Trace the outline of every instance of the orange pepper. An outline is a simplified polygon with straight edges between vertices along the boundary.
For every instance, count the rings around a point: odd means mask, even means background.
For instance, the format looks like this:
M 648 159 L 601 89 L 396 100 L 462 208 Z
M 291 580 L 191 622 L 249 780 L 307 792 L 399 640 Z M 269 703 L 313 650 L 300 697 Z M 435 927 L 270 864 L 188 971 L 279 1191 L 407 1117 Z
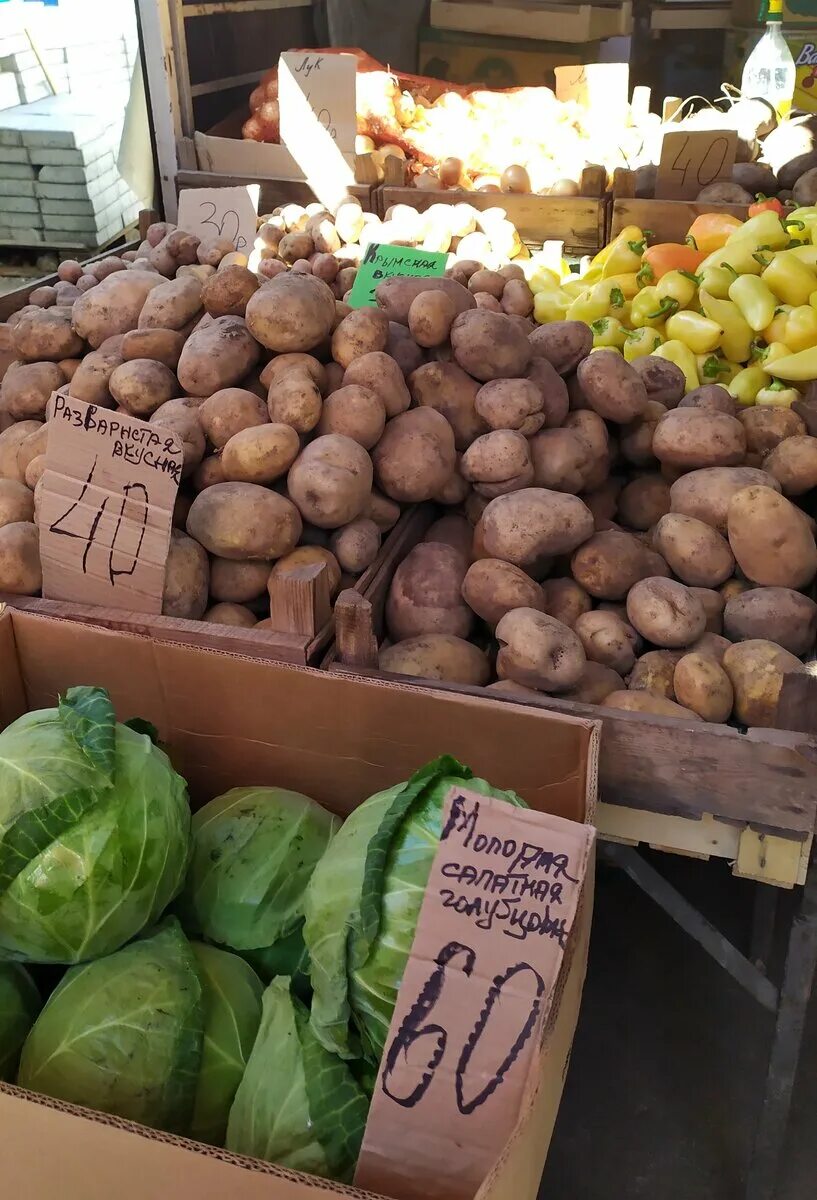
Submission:
M 709 213 L 699 215 L 691 226 L 687 234 L 687 244 L 707 255 L 723 247 L 730 236 L 744 223 L 737 218 L 728 214 Z
M 707 256 L 703 251 L 694 249 L 689 245 L 673 243 L 661 243 L 649 247 L 645 250 L 642 259 L 642 267 L 639 273 L 639 281 L 642 285 L 654 283 L 672 270 L 683 270 L 693 274 Z

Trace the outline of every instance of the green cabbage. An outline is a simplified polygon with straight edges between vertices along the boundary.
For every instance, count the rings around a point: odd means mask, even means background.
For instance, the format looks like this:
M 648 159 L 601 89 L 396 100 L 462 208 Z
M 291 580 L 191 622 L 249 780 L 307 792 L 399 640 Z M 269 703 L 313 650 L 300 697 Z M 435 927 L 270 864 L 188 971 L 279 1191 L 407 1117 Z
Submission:
M 71 688 L 55 708 L 26 714 L 0 734 L 0 957 L 34 962 L 73 964 L 112 953 L 154 921 L 180 889 L 188 859 L 190 816 L 185 783 L 147 735 L 116 722 L 109 696 L 101 688 Z
M 175 918 L 150 935 L 105 958 L 69 970 L 43 1009 L 22 1050 L 19 1085 L 61 1099 L 168 1131 L 222 1144 L 228 1115 L 260 1022 L 262 984 L 241 958 L 213 948 L 189 943 Z
M 202 935 L 208 940 L 243 954 L 269 978 L 275 973 L 292 974 L 299 967 L 304 948 L 299 931 L 303 921 L 303 898 L 310 876 L 333 836 L 339 820 L 305 795 L 279 788 L 236 788 L 209 802 L 193 816 L 193 855 L 178 911 L 190 936 Z
M 41 1002 L 38 990 L 25 968 L 16 963 L 0 964 L 0 1081 L 12 1081 L 15 1077 L 21 1048 L 40 1008 Z
M 226 1145 L 233 1152 L 254 1156 L 297 1170 L 342 1181 L 351 1180 L 361 1145 L 369 1104 L 345 1063 L 322 1047 L 311 1031 L 308 1010 L 290 991 L 289 978 L 279 976 L 264 992 L 262 1017 L 258 1036 L 230 1113 Z
M 345 1058 L 355 1058 L 360 1051 L 348 1029 L 351 1015 L 365 1058 L 379 1063 L 412 942 L 428 878 L 442 829 L 443 802 L 451 786 L 462 784 L 484 795 L 499 797 L 519 807 L 525 804 L 515 793 L 496 790 L 454 759 L 445 755 L 420 770 L 407 782 L 370 797 L 348 817 L 313 873 L 306 896 L 304 937 L 310 957 L 313 998 L 310 1026 L 324 1047 Z

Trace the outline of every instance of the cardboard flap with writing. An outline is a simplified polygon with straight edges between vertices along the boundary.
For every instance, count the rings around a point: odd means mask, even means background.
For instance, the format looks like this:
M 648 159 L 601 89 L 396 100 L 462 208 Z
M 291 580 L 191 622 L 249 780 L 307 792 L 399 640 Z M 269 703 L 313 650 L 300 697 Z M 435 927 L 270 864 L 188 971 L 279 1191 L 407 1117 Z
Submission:
M 357 126 L 356 109 L 356 87 L 357 57 L 347 54 L 325 54 L 313 51 L 291 51 L 280 55 L 278 75 L 281 142 L 297 161 L 309 185 L 321 201 L 333 210 L 355 180 L 345 156 L 354 152 Z
M 445 799 L 442 836 L 429 878 L 380 1067 L 355 1178 L 356 1185 L 402 1200 L 470 1200 L 502 1153 L 530 1097 L 537 1071 L 540 1041 L 553 1002 L 594 839 L 594 829 L 454 786 Z M 395 1158 L 394 1146 L 402 1141 L 408 1152 Z
M 703 187 L 720 180 L 729 180 L 735 161 L 737 145 L 737 134 L 735 130 L 682 130 L 664 133 L 655 190 L 656 199 L 695 200 Z
M 232 242 L 236 250 L 248 254 L 252 251 L 256 236 L 260 184 L 217 188 L 196 188 L 183 190 L 179 196 L 178 227 L 206 242 L 215 238 L 224 238 Z

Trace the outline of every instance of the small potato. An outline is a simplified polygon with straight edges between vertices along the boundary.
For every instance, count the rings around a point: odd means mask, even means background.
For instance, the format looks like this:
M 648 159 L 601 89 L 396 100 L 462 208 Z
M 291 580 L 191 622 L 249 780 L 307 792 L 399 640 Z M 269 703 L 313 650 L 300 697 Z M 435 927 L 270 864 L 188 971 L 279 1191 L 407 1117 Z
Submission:
M 215 317 L 230 315 L 244 317 L 248 302 L 259 288 L 259 281 L 255 273 L 240 265 L 233 265 L 219 271 L 204 283 L 201 289 L 201 301 L 206 312 Z
M 238 628 L 251 628 L 257 624 L 257 618 L 251 610 L 243 605 L 231 603 L 218 603 L 207 610 L 202 618 L 203 622 L 225 625 Z
M 218 602 L 241 604 L 246 604 L 257 599 L 265 593 L 270 572 L 270 563 L 265 561 L 237 560 L 214 557 L 210 560 L 210 596 Z M 338 570 L 338 582 L 341 575 Z M 284 560 L 279 559 L 277 565 Z
M 817 486 L 817 438 L 805 435 L 789 437 L 780 442 L 766 457 L 763 462 L 763 468 L 778 481 L 785 496 L 794 496 L 801 495 Z
M 499 301 L 502 297 L 507 280 L 500 272 L 483 268 L 477 270 L 470 275 L 468 282 L 468 288 L 473 294 L 480 293 L 487 293 Z
M 287 353 L 274 356 L 259 374 L 260 384 L 267 390 L 285 374 L 293 370 L 306 371 L 320 391 L 324 396 L 329 390 L 327 384 L 327 368 L 313 356 L 305 353 Z
M 726 651 L 732 643 L 725 637 L 718 634 L 706 631 L 703 635 L 688 647 L 688 651 L 704 654 L 712 658 L 720 664 Z
M 645 653 L 636 662 L 628 679 L 628 688 L 633 691 L 647 691 L 669 700 L 675 700 L 674 679 L 675 667 L 681 656 L 678 652 L 666 650 L 657 650 Z
M 182 351 L 177 368 L 177 378 L 183 390 L 189 395 L 208 397 L 218 391 L 238 385 L 254 368 L 260 356 L 258 344 L 240 317 L 220 317 L 196 329 L 189 337 Z
M 25 474 L 20 465 L 18 457 L 21 445 L 29 436 L 42 428 L 42 422 L 31 420 L 21 420 L 0 431 L 0 479 L 8 479 L 23 483 Z
M 34 521 L 34 502 L 32 493 L 26 485 L 18 480 L 6 478 L 0 478 L 0 527 L 15 523 L 29 523 Z M 23 471 L 28 467 L 30 462 L 26 462 Z M 39 435 L 35 434 L 30 436 L 36 437 Z
M 279 257 L 286 263 L 293 264 L 301 260 L 307 259 L 315 253 L 315 245 L 310 235 L 305 232 L 287 233 L 280 241 L 277 248 Z
M 568 428 L 554 428 L 540 431 L 530 438 L 530 449 L 533 471 L 533 481 L 535 486 L 575 495 L 585 490 L 593 465 L 593 450 L 580 434 Z
M 360 515 L 373 520 L 383 534 L 395 526 L 400 517 L 400 507 L 394 502 L 373 489 Z
M 268 423 L 238 431 L 227 442 L 222 450 L 221 459 L 222 472 L 225 480 L 262 484 L 269 484 L 286 473 L 300 452 L 300 440 L 295 430 L 289 425 L 273 423 Z
M 190 477 L 200 464 L 205 454 L 206 446 L 204 434 L 196 410 L 186 406 L 184 400 L 170 400 L 160 407 L 150 418 L 150 424 L 159 426 L 176 434 L 182 443 L 183 455 L 182 479 Z
M 622 600 L 636 583 L 644 577 L 646 565 L 641 542 L 632 535 L 622 531 L 613 530 L 595 533 L 576 550 L 571 560 L 571 571 L 574 578 L 585 591 L 598 599 L 617 601 Z
M 557 693 L 575 686 L 581 677 L 587 661 L 581 640 L 573 630 L 540 611 L 529 608 L 519 608 L 504 615 L 497 625 L 496 634 L 500 647 L 497 659 L 497 675 L 546 692 Z
M 0 405 L 3 411 L 18 421 L 44 417 L 52 392 L 63 386 L 65 379 L 56 363 L 29 363 L 13 362 L 7 369 L 0 385 Z
M 660 421 L 668 411 L 665 406 L 657 401 L 649 400 L 641 417 L 629 424 L 622 427 L 619 444 L 622 458 L 636 466 L 656 466 L 656 461 L 652 447 L 655 431 Z
M 179 390 L 175 375 L 164 365 L 153 360 L 144 359 L 127 362 L 116 368 L 109 379 L 109 388 L 112 396 L 126 411 L 135 416 L 146 417 L 155 412 L 159 406 L 172 398 Z
M 458 314 L 475 308 L 475 301 L 468 289 L 452 279 L 396 276 L 384 280 L 377 285 L 376 292 L 377 305 L 386 313 L 388 320 L 406 326 L 408 322 L 408 312 L 415 297 L 422 292 L 430 290 L 440 290 L 446 293 L 455 305 Z
M 295 505 L 275 492 L 254 484 L 235 482 L 213 484 L 198 494 L 191 507 L 187 522 L 187 532 L 211 553 L 220 557 L 239 560 L 254 559 L 274 559 L 289 553 L 297 544 L 302 528 L 301 518 Z
M 466 561 L 470 563 L 473 538 L 473 530 L 467 518 L 455 513 L 450 513 L 435 521 L 429 528 L 423 537 L 423 541 L 428 543 L 439 542 L 449 545 L 460 553 Z
M 670 410 L 659 422 L 653 438 L 653 452 L 662 464 L 693 470 L 701 468 L 737 466 L 745 460 L 747 446 L 744 428 L 738 419 L 725 413 L 708 411 L 696 408 Z
M 528 317 L 532 313 L 534 304 L 533 294 L 527 282 L 523 279 L 511 278 L 506 282 L 501 299 L 501 305 L 504 312 L 509 315 Z
M 218 237 L 201 241 L 197 249 L 197 260 L 202 265 L 217 267 L 223 258 L 234 251 L 234 244 L 230 239 Z
M 686 720 L 702 720 L 698 714 L 654 692 L 644 690 L 612 692 L 604 701 L 604 707 L 635 713 L 680 718 Z
M 770 488 L 754 486 L 739 491 L 731 499 L 728 512 L 728 535 L 732 551 L 739 566 L 746 577 L 757 584 L 800 589 L 809 584 L 817 572 L 817 546 L 804 514 L 789 501 Z
M 476 400 L 480 390 L 479 385 L 455 363 L 435 362 L 422 365 L 408 378 L 411 395 L 416 405 L 433 409 L 442 415 L 449 423 L 454 433 L 456 450 L 466 451 L 476 437 L 488 431 L 488 426 L 476 409 Z
M 560 694 L 560 699 L 579 703 L 601 705 L 609 694 L 624 689 L 624 681 L 616 671 L 597 662 L 587 660 L 578 683 Z
M 440 345 L 448 339 L 457 311 L 451 299 L 442 291 L 420 292 L 410 305 L 408 316 L 409 329 L 416 343 L 422 347 L 432 347 Z
M 46 462 L 46 456 L 43 454 L 37 456 L 29 462 L 25 470 L 24 477 L 25 484 L 28 489 L 34 492 L 45 470 Z
M 524 569 L 534 565 L 545 556 L 570 553 L 593 534 L 594 526 L 592 513 L 578 498 L 539 488 L 529 488 L 493 499 L 486 507 L 482 516 L 485 548 L 488 556 L 502 559 Z
M 462 313 L 456 317 L 451 328 L 451 344 L 455 360 L 460 367 L 474 378 L 483 382 L 501 378 L 513 378 L 523 376 L 531 359 L 531 347 L 524 333 L 505 315 L 480 309 Z
M 706 627 L 706 614 L 701 600 L 682 584 L 672 580 L 659 577 L 649 577 L 639 581 L 632 587 L 627 598 L 627 613 L 630 623 L 646 640 L 659 647 L 671 648 L 687 646 L 701 636 Z
M 482 650 L 461 638 L 448 634 L 424 634 L 393 645 L 381 651 L 379 657 L 379 669 L 384 672 L 474 686 L 484 686 L 490 678 L 490 670 L 487 657 Z
M 460 551 L 445 543 L 423 542 L 413 548 L 396 570 L 387 598 L 385 614 L 389 635 L 396 643 L 419 635 L 443 633 L 467 638 L 473 626 L 473 615 L 462 595 L 462 590 L 468 564 Z
M 359 575 L 374 563 L 380 549 L 381 541 L 380 531 L 373 521 L 363 518 L 359 518 L 333 533 L 330 542 L 330 547 L 343 570 L 353 575 Z
M 172 529 L 165 571 L 165 579 L 162 603 L 162 615 L 192 620 L 200 620 L 207 607 L 209 583 L 209 563 L 207 553 L 197 541 L 176 529 Z
M 386 423 L 386 415 L 383 403 L 379 395 L 363 386 L 350 384 L 333 392 L 324 402 L 319 423 L 317 427 L 318 434 L 340 434 L 350 438 L 369 450 L 377 444 L 383 433 Z
M 60 308 L 40 309 L 35 307 L 24 310 L 14 327 L 12 336 L 14 348 L 19 358 L 24 361 L 56 361 L 81 355 L 84 349 L 83 341 L 72 327 L 71 317 Z
M 139 315 L 138 329 L 170 329 L 176 331 L 182 330 L 202 312 L 202 287 L 197 279 L 188 276 L 161 283 L 149 294 Z
M 530 577 L 517 567 L 498 559 L 482 559 L 469 567 L 462 583 L 462 596 L 470 608 L 491 627 L 495 627 L 506 613 L 518 608 L 526 608 L 544 612 L 545 607 L 542 589 Z
M 268 412 L 271 422 L 288 424 L 299 433 L 304 434 L 310 432 L 318 426 L 323 409 L 320 390 L 309 371 L 294 368 L 275 377 L 270 384 L 268 395 Z
M 756 405 L 741 410 L 737 417 L 744 429 L 748 452 L 763 459 L 785 439 L 803 436 L 807 432 L 804 422 L 792 409 Z
M 464 478 L 473 484 L 477 492 L 492 498 L 530 485 L 533 481 L 533 467 L 529 443 L 523 435 L 513 430 L 492 431 L 477 438 L 462 456 L 460 469 Z
M 588 660 L 594 661 L 612 669 L 620 675 L 626 675 L 632 668 L 635 661 L 635 648 L 637 636 L 634 630 L 623 622 L 614 613 L 597 610 L 580 615 L 573 626 L 575 633 L 579 636 Z
M 680 659 L 675 669 L 674 684 L 677 701 L 698 714 L 704 721 L 719 723 L 726 722 L 731 714 L 734 701 L 733 689 L 728 675 L 715 659 L 703 653 L 692 652 Z
M 556 321 L 538 327 L 528 336 L 534 358 L 543 357 L 563 376 L 575 370 L 580 362 L 589 355 L 593 345 L 593 333 L 583 321 Z
M 559 621 L 573 628 L 579 616 L 590 611 L 592 607 L 592 601 L 588 593 L 571 578 L 555 578 L 546 580 L 541 585 L 545 612 Z M 527 605 L 527 607 L 536 607 L 536 605 Z
M 648 473 L 634 479 L 623 488 L 618 497 L 617 518 L 625 525 L 637 530 L 645 531 L 657 524 L 663 516 L 670 511 L 671 497 L 670 487 L 659 473 Z
M 476 412 L 491 430 L 516 430 L 527 438 L 540 430 L 545 421 L 542 391 L 533 381 L 525 379 L 504 379 L 487 382 L 477 393 L 474 403 Z
M 733 496 L 744 488 L 755 485 L 770 487 L 778 492 L 781 486 L 772 476 L 758 469 L 746 467 L 725 468 L 715 467 L 689 472 L 673 483 L 670 490 L 671 511 L 695 518 L 706 523 L 725 536 L 727 529 L 729 505 Z
M 734 573 L 735 561 L 728 542 L 715 530 L 707 524 L 694 518 L 675 513 L 669 513 L 660 519 L 653 534 L 653 546 L 664 558 L 676 576 L 685 584 L 702 588 L 715 588 L 726 581 Z
M 217 449 L 222 449 L 233 436 L 242 430 L 261 426 L 269 422 L 269 415 L 263 401 L 253 393 L 241 388 L 226 388 L 216 392 L 202 403 L 198 410 L 199 419 L 208 441 Z
M 348 368 L 354 360 L 374 352 L 384 352 L 388 341 L 388 320 L 385 314 L 378 309 L 362 308 L 353 311 L 341 321 L 332 335 L 332 358 L 344 368 Z
M 784 677 L 789 673 L 800 673 L 806 670 L 798 658 L 773 642 L 762 639 L 744 641 L 730 647 L 724 654 L 723 667 L 734 688 L 734 714 L 741 723 L 750 727 L 776 727 L 777 707 Z
M 402 371 L 398 365 L 387 352 L 373 352 L 356 358 L 349 366 L 343 375 L 342 384 L 346 386 L 354 384 L 365 388 L 379 396 L 384 406 L 388 420 L 409 409 L 411 402 L 411 396 Z
M 750 590 L 754 589 L 755 585 L 742 578 L 734 577 L 726 582 L 719 590 L 725 604 L 734 598 Z
M 401 414 L 389 421 L 381 438 L 373 453 L 374 464 L 379 488 L 391 499 L 404 503 L 413 503 L 428 500 L 446 484 L 455 466 L 455 440 L 452 428 L 443 416 L 432 408 L 422 407 Z
M 542 395 L 542 410 L 545 418 L 544 423 L 547 428 L 555 428 L 561 426 L 568 414 L 570 404 L 567 383 L 545 357 L 533 357 L 525 374 L 526 379 L 535 384 Z
M 706 384 L 687 393 L 678 404 L 677 408 L 695 408 L 726 413 L 735 417 L 737 410 L 737 403 L 724 386 L 716 384 Z
M 605 419 L 620 424 L 627 424 L 639 418 L 646 411 L 648 400 L 646 388 L 640 377 L 618 352 L 611 350 L 601 350 L 580 361 L 577 370 L 577 380 L 591 408 Z
M 102 407 L 112 407 L 114 402 L 109 390 L 109 381 L 113 371 L 125 361 L 121 350 L 101 348 L 89 353 L 81 362 L 70 382 L 68 390 L 69 395 L 84 402 Z
M 360 444 L 342 435 L 330 434 L 318 437 L 304 448 L 290 469 L 287 479 L 288 494 L 305 521 L 324 529 L 334 529 L 347 524 L 360 515 L 368 500 L 371 490 L 373 474 L 372 460 Z
M 42 571 L 39 550 L 39 532 L 36 524 L 28 521 L 19 521 L 6 524 L 0 528 L 0 591 L 20 595 L 34 595 L 40 591 L 42 586 Z
M 788 587 L 759 587 L 730 599 L 724 610 L 724 633 L 733 642 L 764 639 L 774 642 L 795 655 L 805 655 L 814 649 L 817 632 L 817 605 L 812 599 Z
M 246 319 L 249 332 L 265 347 L 278 353 L 309 352 L 322 343 L 329 335 L 334 325 L 335 313 L 335 296 L 327 284 L 311 275 L 300 275 L 291 273 L 278 275 L 262 286 L 249 300 L 246 310 Z
M 693 586 L 689 589 L 700 599 L 706 614 L 707 622 L 705 631 L 719 635 L 723 632 L 723 614 L 725 603 L 724 598 L 719 591 L 711 588 Z
M 342 578 L 341 567 L 335 555 L 326 547 L 318 545 L 301 545 L 277 561 L 269 572 L 265 586 L 272 592 L 276 581 L 290 578 L 304 567 L 320 565 L 325 566 L 330 595 L 333 599 L 340 589 Z
M 635 360 L 632 366 L 646 387 L 650 399 L 660 402 L 668 409 L 677 407 L 686 392 L 686 383 L 684 374 L 677 365 L 664 359 L 649 355 Z
M 461 456 L 457 455 L 457 464 L 445 484 L 436 492 L 432 498 L 436 503 L 450 507 L 461 506 L 473 492 L 467 480 L 464 479 L 460 472 L 459 467 Z
M 139 359 L 151 359 L 163 364 L 171 370 L 175 371 L 185 343 L 185 335 L 179 331 L 161 328 L 129 330 L 122 338 L 121 358 L 124 362 Z M 93 354 L 105 357 L 102 351 L 98 351 Z M 80 369 L 87 363 L 87 357 Z

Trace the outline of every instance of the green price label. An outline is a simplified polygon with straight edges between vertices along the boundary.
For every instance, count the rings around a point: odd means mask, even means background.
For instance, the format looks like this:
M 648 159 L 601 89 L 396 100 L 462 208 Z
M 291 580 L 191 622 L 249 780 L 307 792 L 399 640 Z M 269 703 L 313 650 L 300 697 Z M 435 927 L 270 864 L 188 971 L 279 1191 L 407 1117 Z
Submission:
M 378 284 L 388 278 L 398 276 L 421 277 L 441 277 L 446 269 L 447 255 L 443 253 L 386 244 L 371 243 L 368 247 L 360 265 L 348 302 L 352 308 L 376 305 L 375 291 Z

